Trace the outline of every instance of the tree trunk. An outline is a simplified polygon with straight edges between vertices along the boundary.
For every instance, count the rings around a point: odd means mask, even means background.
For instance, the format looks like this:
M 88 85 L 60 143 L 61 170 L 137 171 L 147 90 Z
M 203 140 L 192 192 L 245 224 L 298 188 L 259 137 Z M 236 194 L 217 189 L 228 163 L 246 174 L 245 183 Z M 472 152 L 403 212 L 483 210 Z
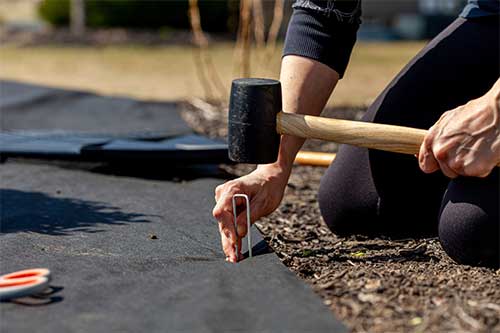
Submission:
M 85 0 L 71 0 L 70 16 L 71 20 L 70 25 L 71 23 L 71 31 L 74 35 L 78 36 L 82 36 L 85 31 Z

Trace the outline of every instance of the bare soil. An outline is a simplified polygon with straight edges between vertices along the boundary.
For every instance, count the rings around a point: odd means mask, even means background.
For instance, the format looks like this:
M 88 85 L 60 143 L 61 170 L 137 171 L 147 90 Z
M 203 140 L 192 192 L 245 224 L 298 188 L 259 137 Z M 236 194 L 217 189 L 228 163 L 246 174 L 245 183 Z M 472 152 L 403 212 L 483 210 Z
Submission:
M 437 238 L 392 240 L 384 238 L 367 238 L 362 236 L 342 238 L 331 233 L 322 220 L 316 198 L 320 179 L 325 169 L 319 167 L 295 166 L 280 208 L 268 217 L 261 219 L 257 224 L 268 242 L 285 265 L 311 286 L 333 313 L 354 332 L 500 332 L 500 270 L 458 265 L 445 254 Z M 225 135 L 225 117 L 223 112 L 189 106 L 185 112 L 186 118 L 198 131 L 211 136 L 219 137 Z M 364 110 L 338 109 L 327 111 L 327 115 L 339 118 L 358 119 Z M 311 141 L 306 143 L 306 148 L 322 151 L 336 151 L 336 144 Z M 223 166 L 236 176 L 252 171 L 252 166 Z

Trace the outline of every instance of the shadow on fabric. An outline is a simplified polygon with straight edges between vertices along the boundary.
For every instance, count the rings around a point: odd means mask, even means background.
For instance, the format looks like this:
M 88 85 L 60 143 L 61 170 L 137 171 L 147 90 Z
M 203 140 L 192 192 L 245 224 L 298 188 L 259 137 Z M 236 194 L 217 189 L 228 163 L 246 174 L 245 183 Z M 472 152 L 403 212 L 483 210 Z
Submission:
M 234 179 L 235 175 L 223 170 L 216 164 L 201 164 L 187 165 L 183 164 L 175 165 L 171 163 L 160 163 L 150 164 L 139 161 L 135 163 L 106 163 L 95 167 L 89 171 L 100 174 L 130 177 L 152 180 L 157 180 L 178 182 L 195 180 L 202 178 L 212 178 L 224 180 Z
M 213 178 L 223 180 L 230 180 L 236 178 L 236 174 L 225 170 L 217 164 L 197 164 L 191 165 L 181 164 L 177 165 L 170 163 L 165 163 L 138 161 L 134 162 L 120 163 L 92 162 L 53 160 L 40 160 L 29 158 L 9 158 L 2 163 L 9 163 L 10 161 L 28 164 L 42 165 L 49 165 L 68 170 L 81 170 L 97 174 L 136 178 L 152 180 L 179 182 L 188 181 L 205 178 Z
M 31 192 L 8 189 L 0 189 L 0 233 L 29 232 L 52 235 L 67 235 L 73 232 L 97 233 L 102 231 L 96 225 L 103 224 L 123 225 L 129 223 L 148 223 L 147 215 L 123 212 L 119 208 L 98 202 L 80 200 L 76 199 L 55 197 L 39 192 Z
M 2 300 L 0 303 L 12 303 L 18 305 L 29 307 L 37 307 L 50 305 L 58 303 L 64 300 L 64 296 L 55 296 L 54 294 L 58 293 L 65 288 L 61 286 L 50 286 L 46 292 L 45 290 L 42 294 L 32 295 L 16 299 L 6 300 Z

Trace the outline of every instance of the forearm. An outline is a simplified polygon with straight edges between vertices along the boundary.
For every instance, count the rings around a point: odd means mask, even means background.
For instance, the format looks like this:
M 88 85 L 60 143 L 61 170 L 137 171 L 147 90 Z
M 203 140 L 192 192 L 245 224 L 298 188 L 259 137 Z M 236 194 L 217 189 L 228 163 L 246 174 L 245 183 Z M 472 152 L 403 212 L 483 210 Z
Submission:
M 360 0 L 339 1 L 334 4 L 324 1 L 296 1 L 293 7 L 294 11 L 290 21 L 283 51 L 284 56 L 282 60 L 280 78 L 282 84 L 283 106 L 283 111 L 293 113 L 313 115 L 319 115 L 338 81 L 343 75 L 347 66 L 352 49 L 356 40 L 356 33 L 359 26 L 361 13 Z M 281 175 L 291 172 L 294 158 L 305 140 L 285 135 L 282 138 L 277 162 L 259 168 L 272 168 Z
M 288 55 L 283 58 L 281 67 L 280 80 L 282 84 L 283 106 L 283 111 L 293 113 L 312 115 L 316 116 L 320 114 L 339 79 L 338 73 L 329 67 L 317 61 L 303 57 L 298 56 Z M 286 135 L 282 135 L 281 142 L 277 161 L 273 166 L 277 167 L 285 172 L 289 173 L 292 167 L 296 154 L 305 141 L 303 139 Z

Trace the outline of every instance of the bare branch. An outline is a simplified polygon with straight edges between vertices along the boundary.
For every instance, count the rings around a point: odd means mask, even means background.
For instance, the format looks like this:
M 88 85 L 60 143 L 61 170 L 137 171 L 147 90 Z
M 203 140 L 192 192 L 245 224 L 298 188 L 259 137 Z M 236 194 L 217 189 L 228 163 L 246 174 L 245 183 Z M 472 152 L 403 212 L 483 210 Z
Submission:
M 241 0 L 240 5 L 240 18 L 238 30 L 238 35 L 235 47 L 234 57 L 236 66 L 235 71 L 236 69 L 237 76 L 246 77 L 250 77 L 250 34 L 251 12 L 252 3 L 251 0 Z
M 265 44 L 265 36 L 263 8 L 262 0 L 253 0 L 253 5 L 252 9 L 253 19 L 254 32 L 256 44 L 258 48 L 263 48 Z
M 70 5 L 70 19 L 71 31 L 74 35 L 78 36 L 82 36 L 85 32 L 86 18 L 85 8 L 85 4 L 84 0 L 71 0 Z
M 282 24 L 283 18 L 284 0 L 275 0 L 274 12 L 272 21 L 268 35 L 267 44 L 268 56 L 272 55 L 275 51 L 277 38 Z
M 207 51 L 208 47 L 208 40 L 202 29 L 199 9 L 198 4 L 198 0 L 189 0 L 189 9 L 188 13 L 192 30 L 194 43 L 197 45 L 197 50 L 193 53 L 195 65 L 197 70 L 197 74 L 201 83 L 205 94 L 205 99 L 214 100 L 214 97 L 212 85 L 213 85 L 215 90 L 218 90 L 218 100 L 220 101 L 224 99 L 226 90 Z

